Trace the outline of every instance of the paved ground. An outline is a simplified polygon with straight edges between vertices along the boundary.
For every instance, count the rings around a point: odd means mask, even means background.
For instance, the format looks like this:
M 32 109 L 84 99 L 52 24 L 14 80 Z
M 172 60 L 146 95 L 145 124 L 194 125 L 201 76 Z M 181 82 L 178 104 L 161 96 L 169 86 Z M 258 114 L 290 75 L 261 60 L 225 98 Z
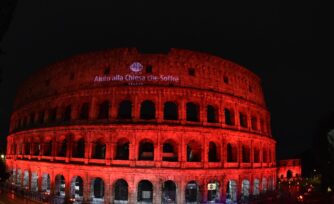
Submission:
M 1 193 L 0 196 L 0 204 L 40 204 L 40 203 L 25 199 L 19 198 L 12 194 Z

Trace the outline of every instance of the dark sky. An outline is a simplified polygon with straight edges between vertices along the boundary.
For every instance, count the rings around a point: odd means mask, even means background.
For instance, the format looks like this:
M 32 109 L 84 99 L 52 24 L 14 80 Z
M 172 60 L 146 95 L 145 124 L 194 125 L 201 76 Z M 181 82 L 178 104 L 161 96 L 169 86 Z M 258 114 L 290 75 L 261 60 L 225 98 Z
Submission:
M 313 56 L 315 52 L 312 29 L 312 5 L 306 1 L 295 1 L 287 3 L 278 0 L 266 1 L 247 1 L 242 3 L 235 1 L 225 4 L 211 3 L 207 1 L 175 3 L 162 4 L 157 2 L 144 5 L 144 1 L 119 4 L 115 4 L 110 1 L 49 1 L 37 0 L 33 1 L 19 1 L 10 26 L 0 46 L 5 53 L 1 58 L 0 64 L 3 68 L 3 80 L 1 84 L 0 109 L 1 124 L 0 129 L 1 138 L 8 134 L 9 118 L 16 89 L 20 81 L 29 75 L 49 64 L 78 53 L 117 47 L 137 47 L 151 51 L 162 51 L 171 47 L 182 48 L 207 52 L 235 62 L 244 66 L 254 72 L 262 78 L 266 101 L 272 117 L 272 126 L 273 134 L 278 143 L 278 158 L 287 157 L 301 152 L 312 145 L 312 137 L 318 122 L 332 107 L 334 99 L 327 96 L 328 87 L 330 79 L 325 67 L 317 67 Z

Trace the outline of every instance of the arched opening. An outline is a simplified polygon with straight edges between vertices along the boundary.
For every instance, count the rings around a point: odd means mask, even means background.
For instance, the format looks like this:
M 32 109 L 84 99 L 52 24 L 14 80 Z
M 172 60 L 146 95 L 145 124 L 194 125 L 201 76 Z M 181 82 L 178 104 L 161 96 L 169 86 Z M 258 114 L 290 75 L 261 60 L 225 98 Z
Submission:
M 70 192 L 71 198 L 75 198 L 76 201 L 80 203 L 81 200 L 82 202 L 83 196 L 83 180 L 80 176 L 76 176 L 72 178 Z
M 99 105 L 98 119 L 109 119 L 109 102 L 108 100 L 103 102 Z
M 34 156 L 38 156 L 40 153 L 40 144 L 38 142 L 34 142 L 33 144 L 32 142 L 32 152 Z
M 258 148 L 254 148 L 254 163 L 259 163 L 260 161 L 260 150 Z
M 197 104 L 190 102 L 189 101 L 186 105 L 186 119 L 187 121 L 198 122 L 199 120 L 199 106 Z
M 242 191 L 241 190 L 242 198 L 244 201 L 247 201 L 249 196 L 250 184 L 249 180 L 246 179 L 242 181 L 242 187 L 241 185 Z
M 224 109 L 225 120 L 225 124 L 230 125 L 234 125 L 234 115 L 233 111 L 227 108 Z
M 48 118 L 49 122 L 55 122 L 57 119 L 57 108 L 52 108 L 49 112 L 49 117 Z
M 132 105 L 131 101 L 127 100 L 124 100 L 126 101 L 122 101 L 119 105 L 118 112 L 118 118 L 121 119 L 131 119 L 132 117 Z
M 172 102 L 166 102 L 164 105 L 164 120 L 177 120 L 178 118 L 178 108 L 176 103 Z
M 208 105 L 207 108 L 207 122 L 210 123 L 214 123 L 218 122 L 218 113 L 217 109 L 213 106 L 212 105 Z
M 260 193 L 260 183 L 259 179 L 254 179 L 254 184 L 253 195 L 259 195 Z
M 268 151 L 268 162 L 270 163 L 272 160 L 272 156 L 270 148 Z
M 140 119 L 144 119 L 147 120 L 151 119 L 155 119 L 155 105 L 152 101 L 146 100 L 141 103 L 140 112 Z
M 202 147 L 201 149 L 201 144 L 195 141 L 190 141 L 187 145 L 187 161 L 190 162 L 200 162 L 201 160 L 201 156 L 202 150 L 201 152 Z
M 199 188 L 196 182 L 194 181 L 189 181 L 191 182 L 187 183 L 186 187 L 185 194 L 186 203 L 195 203 L 199 202 L 199 192 L 198 194 Z
M 72 109 L 71 105 L 68 105 L 65 109 L 63 115 L 63 121 L 67 122 L 71 120 L 71 115 Z
M 239 116 L 240 126 L 246 128 L 248 127 L 247 119 L 247 115 L 241 112 L 239 112 Z
M 116 204 L 120 204 L 127 203 L 128 199 L 128 184 L 125 180 L 121 179 L 120 179 L 116 181 L 115 186 L 115 192 L 114 203 Z
M 178 161 L 178 157 L 177 146 L 175 142 L 171 140 L 168 140 L 163 143 L 162 160 L 165 161 Z
M 152 142 L 148 140 L 144 140 L 140 142 L 139 149 L 139 160 L 148 160 L 153 161 L 154 157 L 154 146 L 153 142 Z
M 266 149 L 263 149 L 262 155 L 263 153 L 262 158 L 263 162 L 266 163 L 268 162 L 267 151 Z
M 91 197 L 93 198 L 93 202 L 103 201 L 104 195 L 104 182 L 101 178 L 97 177 L 99 178 L 95 178 L 92 182 L 91 189 Z
M 44 143 L 44 151 L 43 155 L 46 156 L 51 156 L 52 150 L 52 140 L 50 140 Z
M 42 183 L 41 187 L 43 192 L 47 192 L 50 193 L 51 186 L 50 179 L 50 175 L 46 173 L 44 175 L 43 173 L 42 179 Z
M 89 119 L 89 111 L 90 107 L 89 103 L 85 102 L 87 103 L 83 103 L 81 107 L 79 117 L 81 120 L 85 120 Z
M 61 157 L 65 157 L 66 156 L 67 148 L 67 139 L 65 139 L 61 141 L 58 145 L 59 145 L 58 152 L 57 156 Z
M 121 139 L 117 141 L 116 148 L 116 155 L 115 159 L 118 160 L 129 160 L 129 144 L 130 144 L 128 140 L 126 139 Z
M 236 203 L 237 201 L 237 185 L 236 181 L 232 180 L 229 180 L 228 184 L 227 182 L 226 195 L 226 203 Z
M 106 149 L 106 144 L 100 139 L 99 139 L 94 143 L 92 144 L 93 148 L 92 146 L 92 158 L 95 159 L 105 159 Z
M 38 190 L 38 174 L 36 172 L 32 172 L 31 177 L 31 181 L 30 190 L 33 192 L 37 192 Z
M 85 145 L 84 138 L 80 138 L 80 139 L 75 142 L 74 141 L 72 152 L 72 157 L 77 158 L 84 158 L 85 150 Z
M 55 195 L 61 197 L 65 197 L 65 179 L 63 175 L 56 175 L 55 180 Z
M 227 145 L 227 162 L 237 162 L 237 150 L 236 145 L 233 145 L 229 143 Z
M 143 180 L 138 183 L 138 195 L 137 200 L 140 202 L 145 202 L 145 204 L 148 203 L 152 203 L 153 199 L 153 186 L 151 182 L 147 180 Z
M 162 203 L 165 204 L 173 203 L 174 204 L 176 201 L 176 185 L 173 181 L 169 180 L 163 183 L 162 192 Z
M 265 177 L 263 177 L 262 180 L 262 192 L 264 192 L 264 194 L 267 190 L 267 181 Z
M 249 163 L 250 161 L 250 148 L 248 146 L 244 145 L 242 145 L 242 162 L 245 163 Z
M 293 177 L 293 174 L 291 170 L 288 170 L 286 174 L 287 179 L 289 179 Z
M 25 142 L 24 147 L 24 154 L 26 155 L 30 155 L 30 143 L 29 142 Z
M 220 194 L 219 185 L 218 181 L 212 181 L 207 184 L 207 200 L 210 202 L 220 201 Z
M 25 170 L 23 176 L 23 186 L 24 188 L 28 188 L 29 182 L 29 171 L 27 170 Z
M 258 130 L 257 119 L 255 116 L 252 116 L 251 119 L 251 126 L 252 130 Z
M 209 151 L 208 158 L 209 156 L 208 161 L 211 162 L 219 162 L 220 160 L 219 150 L 217 146 L 214 142 L 210 142 L 209 145 Z

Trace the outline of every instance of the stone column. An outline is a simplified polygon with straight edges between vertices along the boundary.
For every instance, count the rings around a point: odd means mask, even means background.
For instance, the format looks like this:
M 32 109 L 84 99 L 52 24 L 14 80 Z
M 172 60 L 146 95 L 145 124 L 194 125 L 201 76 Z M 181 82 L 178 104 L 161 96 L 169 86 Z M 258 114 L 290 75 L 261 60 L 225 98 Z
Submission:
M 154 182 L 153 183 L 153 203 L 158 203 L 156 204 L 160 203 L 159 204 L 162 202 L 161 199 L 161 183 L 158 181 Z
M 57 151 L 58 145 L 57 141 L 55 137 L 55 134 L 54 137 L 52 139 L 52 145 L 51 149 L 52 147 L 51 154 L 51 161 L 53 161 L 57 155 Z
M 208 162 L 209 162 L 208 158 L 209 154 L 208 155 L 209 147 L 209 146 L 206 136 L 203 139 L 202 143 L 203 147 L 202 152 L 202 163 L 204 164 L 204 168 L 208 168 Z
M 201 194 L 202 200 L 203 202 L 207 202 L 208 200 L 208 190 L 207 185 L 208 183 L 204 178 L 202 182 L 202 187 L 201 192 L 202 190 Z
M 84 203 L 89 201 L 90 199 L 90 183 L 89 178 L 87 173 L 85 173 L 85 175 L 83 179 L 83 199 Z
M 65 203 L 68 202 L 71 197 L 71 177 L 70 179 L 69 175 L 67 171 L 65 175 L 64 174 L 65 182 Z
M 227 182 L 226 178 L 222 178 L 220 181 L 220 189 L 219 187 L 220 191 L 220 202 L 223 203 L 226 201 L 226 190 L 227 190 L 226 188 Z
M 129 204 L 133 204 L 137 203 L 137 192 L 136 187 L 133 183 L 132 185 L 129 185 L 128 188 L 128 202 Z
M 111 187 L 109 179 L 107 179 L 105 183 L 104 196 L 104 202 L 105 204 L 109 204 L 111 200 Z
M 52 171 L 50 174 L 50 194 L 51 196 L 54 195 L 55 191 L 55 176 L 53 170 Z
M 39 168 L 37 173 L 38 175 L 37 186 L 38 184 L 38 190 L 39 192 L 42 191 L 42 181 L 43 177 L 41 169 Z
M 108 142 L 106 144 L 106 148 L 105 163 L 106 165 L 110 165 L 111 161 L 111 153 L 112 143 Z
M 94 120 L 97 118 L 97 111 L 99 107 L 98 106 L 96 97 L 94 97 L 91 99 L 91 103 L 89 111 L 89 119 Z
M 72 150 L 71 152 L 72 147 L 71 149 L 72 145 L 71 146 L 72 142 L 72 139 L 68 137 L 67 139 L 66 137 L 66 153 L 65 158 L 66 156 L 65 161 L 67 163 L 69 163 L 71 155 Z
M 254 149 L 253 140 L 251 141 L 250 152 L 250 157 L 251 167 L 255 166 L 254 165 Z
M 207 113 L 206 107 L 204 101 L 204 99 L 202 98 L 198 108 L 199 108 L 199 122 L 202 124 L 206 124 L 207 122 L 206 112 Z
M 160 91 L 158 97 L 156 97 L 156 118 L 157 122 L 162 122 L 163 120 L 163 114 L 164 104 L 162 104 L 161 94 Z
M 138 121 L 140 118 L 140 107 L 139 100 L 137 96 L 137 95 L 134 96 L 133 107 L 133 121 Z
M 85 138 L 85 146 L 84 159 L 84 163 L 87 164 L 88 164 L 89 160 L 90 146 L 90 142 L 88 142 Z
M 240 141 L 239 140 L 237 144 L 238 152 L 238 160 L 237 163 L 238 161 L 238 165 L 240 168 L 242 161 L 242 145 Z
M 181 100 L 179 105 L 180 105 L 179 109 L 179 113 L 181 124 L 185 124 L 186 122 L 186 105 L 184 100 Z
M 177 204 L 180 204 L 185 203 L 185 183 L 182 177 L 181 180 L 180 179 L 179 184 L 177 190 Z

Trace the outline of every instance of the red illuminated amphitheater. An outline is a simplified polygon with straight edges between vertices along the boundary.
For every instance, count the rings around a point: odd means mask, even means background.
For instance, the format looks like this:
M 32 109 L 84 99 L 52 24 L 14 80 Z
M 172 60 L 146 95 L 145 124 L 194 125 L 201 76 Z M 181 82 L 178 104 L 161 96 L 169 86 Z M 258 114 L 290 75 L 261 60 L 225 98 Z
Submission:
M 241 66 L 216 56 L 187 50 L 172 49 L 167 53 L 144 54 L 133 48 L 122 48 L 78 55 L 56 63 L 34 74 L 24 81 L 18 91 L 11 118 L 6 161 L 8 169 L 12 172 L 11 185 L 32 192 L 41 192 L 60 203 L 157 203 L 232 203 L 251 198 L 275 189 L 276 177 L 275 139 L 271 136 L 270 121 L 270 114 L 267 110 L 259 77 Z

